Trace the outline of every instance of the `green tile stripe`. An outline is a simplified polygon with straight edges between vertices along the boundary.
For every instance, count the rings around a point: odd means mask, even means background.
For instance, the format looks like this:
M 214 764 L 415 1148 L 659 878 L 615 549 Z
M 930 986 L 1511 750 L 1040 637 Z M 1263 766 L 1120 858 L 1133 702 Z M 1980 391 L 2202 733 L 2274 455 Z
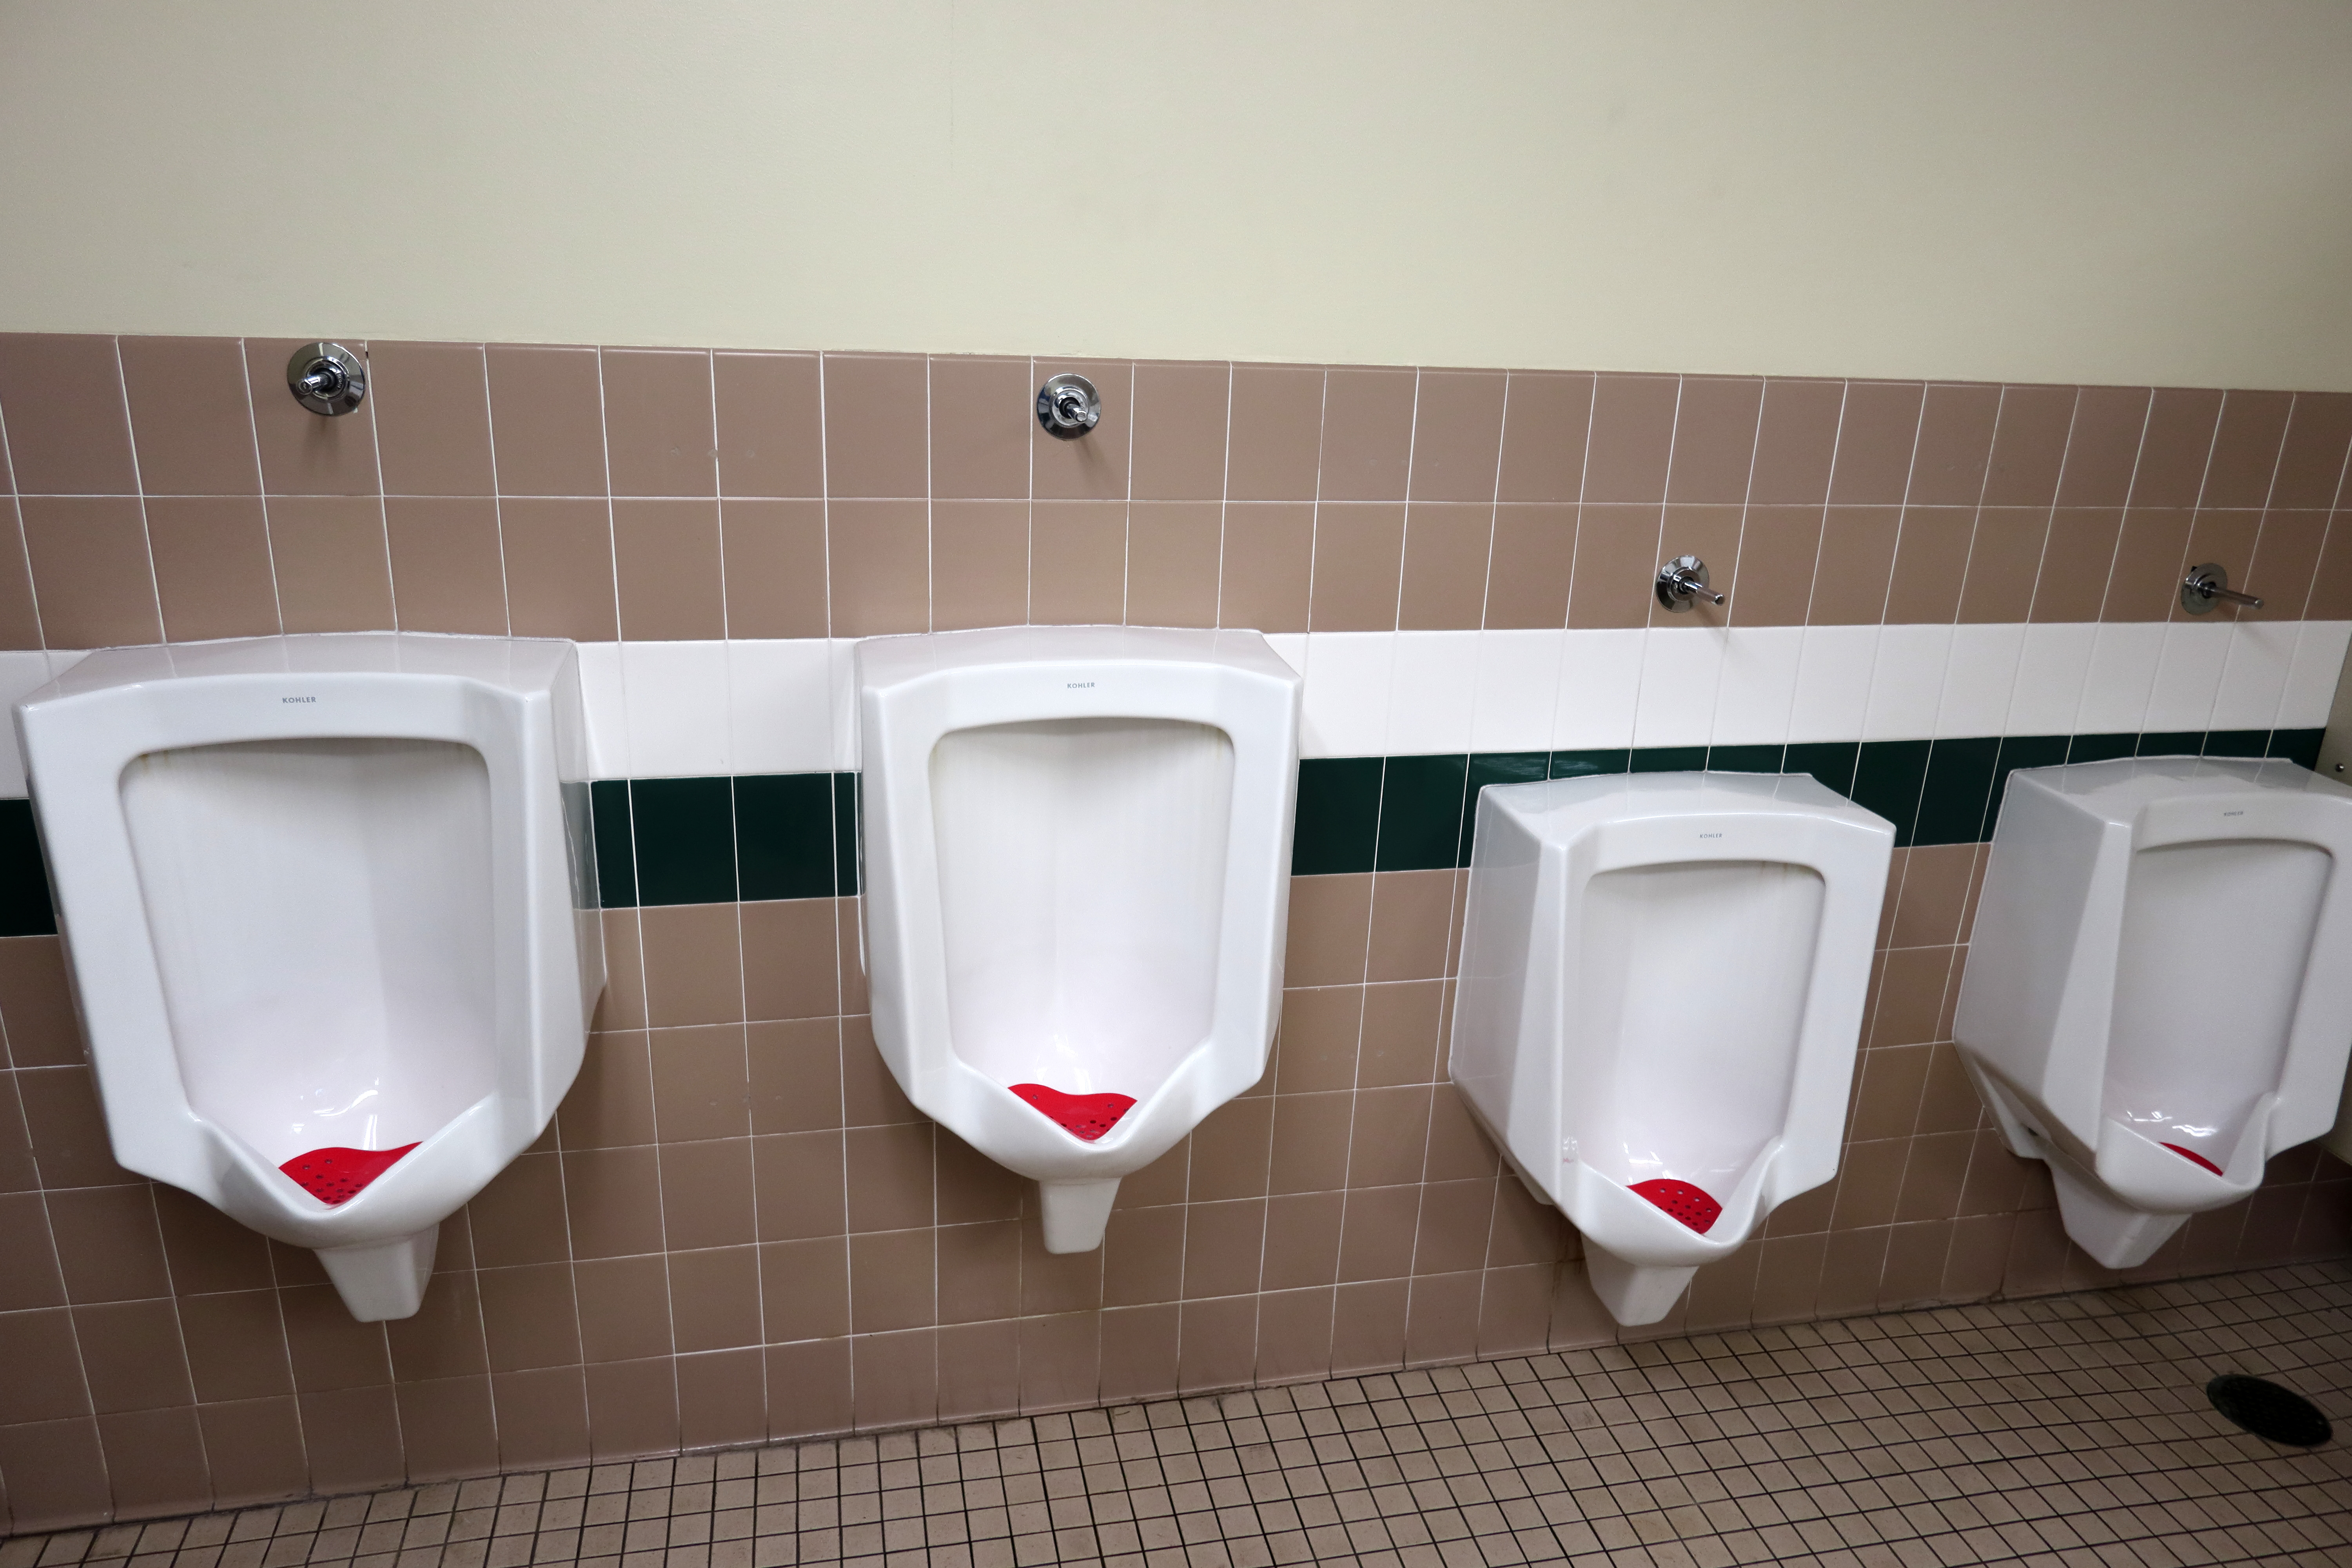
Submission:
M 2323 733 L 2319 729 L 1803 743 L 1775 746 L 1680 747 L 1305 760 L 1301 763 L 1293 864 L 1294 875 L 1453 868 L 1469 864 L 1477 790 L 1487 784 L 1586 775 L 1691 770 L 1809 773 L 1895 823 L 1898 846 L 1973 843 L 1988 838 L 2008 773 L 2014 769 L 2134 756 L 2190 754 L 2229 758 L 2277 757 L 2315 767 Z
M 1448 868 L 1469 864 L 1476 791 L 1487 785 L 1612 773 L 1689 770 L 1810 773 L 1895 823 L 1898 846 L 1968 843 L 1985 839 L 2010 770 L 2138 755 L 2275 756 L 2315 766 L 2321 730 L 1966 738 L 1947 740 L 1416 755 L 1304 760 L 1300 764 L 1292 873 L 1299 875 Z M 590 789 L 602 903 L 608 908 L 851 896 L 860 888 L 856 773 L 809 773 L 595 781 Z M 0 798 L 0 936 L 53 934 L 57 926 L 29 802 Z

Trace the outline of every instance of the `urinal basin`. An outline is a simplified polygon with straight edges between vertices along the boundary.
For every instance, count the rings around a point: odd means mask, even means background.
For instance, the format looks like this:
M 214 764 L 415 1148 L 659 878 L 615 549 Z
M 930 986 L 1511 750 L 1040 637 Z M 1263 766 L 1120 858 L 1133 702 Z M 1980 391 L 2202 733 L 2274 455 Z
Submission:
M 1997 825 L 1954 1026 L 1963 1060 L 2014 1153 L 2050 1163 L 2070 1236 L 2109 1268 L 2143 1263 L 2187 1216 L 2240 1200 L 2258 1187 L 2271 1156 L 2324 1132 L 2334 1119 L 2352 1026 L 2352 903 L 2339 872 L 2352 848 L 2352 792 L 2288 763 L 2154 758 L 2014 773 Z
M 68 955 L 116 1159 L 127 1168 L 188 1189 L 266 1236 L 317 1250 L 358 1317 L 397 1317 L 416 1310 L 437 1226 L 539 1135 L 575 1073 L 603 972 L 584 791 L 575 666 L 569 644 L 391 636 L 266 639 L 95 654 L 16 710 Z
M 1165 1153 L 1208 1113 L 1262 1077 L 1278 1007 L 1296 763 L 1297 677 L 1253 633 L 1046 626 L 870 640 L 859 646 L 865 940 L 877 1047 L 913 1103 L 983 1153 L 1041 1184 L 1048 1249 L 1082 1251 L 1097 1244 L 1118 1179 Z
M 1482 793 L 1451 1058 L 1454 1083 L 1533 1191 L 1560 1208 L 1584 1236 L 1593 1287 L 1615 1317 L 1630 1325 L 1663 1318 L 1696 1268 L 1737 1250 L 1773 1206 L 1833 1175 L 1893 828 L 1806 777 L 1656 773 L 1489 788 Z

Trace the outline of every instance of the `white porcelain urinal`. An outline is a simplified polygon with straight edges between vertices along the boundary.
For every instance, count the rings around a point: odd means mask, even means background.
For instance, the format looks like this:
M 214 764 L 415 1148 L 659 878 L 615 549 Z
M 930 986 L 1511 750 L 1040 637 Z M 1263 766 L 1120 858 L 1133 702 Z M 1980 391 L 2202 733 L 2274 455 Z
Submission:
M 1296 774 L 1299 679 L 1255 633 L 1036 626 L 874 639 L 858 644 L 865 946 L 877 1046 L 912 1103 L 982 1152 L 1041 1184 L 1045 1245 L 1058 1253 L 1098 1247 L 1120 1177 L 1155 1160 L 1214 1109 L 1261 1078 L 1279 1005 Z
M 2049 1163 L 2068 1236 L 2102 1265 L 2123 1269 L 2145 1262 L 2190 1215 L 2251 1194 L 2273 1154 L 2325 1134 L 2335 1121 L 2352 1037 L 2352 791 L 2289 763 L 2153 758 L 2019 771 L 2011 774 L 1991 848 L 1954 1026 L 1963 1059 L 2014 1152 Z
M 1774 1206 L 1834 1175 L 1894 834 L 1893 826 L 1804 775 L 1655 773 L 1488 787 L 1480 795 L 1451 1054 L 1452 1079 L 1531 1192 L 1560 1208 L 1583 1236 L 1588 1276 L 1598 1297 L 1621 1324 L 1654 1323 L 1668 1313 L 1698 1266 L 1736 1251 Z
M 569 642 L 375 634 L 262 638 L 95 652 L 16 706 L 16 719 L 88 1047 L 118 1163 L 203 1197 L 251 1228 L 318 1254 L 353 1316 L 368 1321 L 414 1314 L 431 1270 L 438 1226 L 539 1136 L 576 1074 L 603 973 L 576 657 Z

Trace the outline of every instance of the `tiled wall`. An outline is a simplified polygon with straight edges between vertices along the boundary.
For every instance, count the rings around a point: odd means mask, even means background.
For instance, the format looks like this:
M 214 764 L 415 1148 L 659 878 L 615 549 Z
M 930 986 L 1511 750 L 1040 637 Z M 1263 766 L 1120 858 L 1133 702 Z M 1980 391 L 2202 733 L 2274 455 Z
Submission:
M 573 637 L 586 644 L 604 770 L 599 835 L 630 873 L 606 917 L 614 971 L 583 1077 L 543 1141 L 447 1226 L 425 1311 L 394 1325 L 353 1324 L 309 1254 L 268 1244 L 181 1193 L 128 1177 L 110 1158 L 52 937 L 0 940 L 0 1480 L 16 1529 L 792 1435 L 1064 1405 L 1609 1339 L 1565 1226 L 1500 1170 L 1444 1080 L 1443 1030 L 1464 887 L 1457 822 L 1468 784 L 1577 764 L 1830 768 L 1902 823 L 1842 1174 L 1784 1207 L 1654 1333 L 2055 1289 L 2109 1279 L 2063 1241 L 2042 1172 L 2000 1148 L 1948 1040 L 1990 792 L 2004 766 L 2142 750 L 2307 755 L 2352 616 L 2352 521 L 2341 506 L 2352 397 L 2210 392 L 374 344 L 365 411 L 331 423 L 299 412 L 282 390 L 286 342 L 0 337 L 0 670 L 23 689 L 57 652 L 116 642 L 369 627 Z M 1103 1250 L 1045 1255 L 1025 1186 L 911 1112 L 870 1044 L 844 834 L 839 640 L 887 630 L 1118 619 L 1263 628 L 1307 669 L 1309 729 L 1283 1031 L 1267 1077 L 1123 1191 Z M 2196 1220 L 2139 1275 L 2157 1277 L 2352 1251 L 2352 1172 L 2308 1149 L 2283 1156 L 2252 1201 Z M 1552 658 L 1539 719 L 1496 740 L 1431 672 L 1459 646 Z M 708 711 L 637 668 L 711 646 L 723 673 L 796 660 L 814 671 L 814 705 L 763 711 L 745 687 Z M 1108 394 L 1104 427 L 1075 445 L 1034 433 L 1034 382 L 1083 368 Z M 1731 604 L 1650 631 L 1649 574 L 1680 550 L 1706 555 Z M 2172 625 L 2179 567 L 2213 558 L 2268 598 L 2264 612 Z M 1815 651 L 1861 696 L 1846 719 L 1797 722 Z M 1778 720 L 1733 672 L 1740 648 L 1792 648 Z M 1700 709 L 1662 703 L 1691 648 L 1715 648 Z M 0 905 L 28 903 L 21 831 L 0 856 Z

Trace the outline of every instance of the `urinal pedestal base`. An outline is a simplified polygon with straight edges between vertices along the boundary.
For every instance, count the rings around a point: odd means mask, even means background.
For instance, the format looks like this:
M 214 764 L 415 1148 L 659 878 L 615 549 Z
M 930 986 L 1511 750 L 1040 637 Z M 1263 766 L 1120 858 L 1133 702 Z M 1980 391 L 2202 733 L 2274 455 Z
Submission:
M 1119 1184 L 1118 1177 L 1107 1180 L 1074 1182 L 1040 1182 L 1044 1244 L 1048 1253 L 1064 1254 L 1091 1251 L 1102 1246 L 1107 1224 Z
M 431 1272 L 437 1245 L 438 1226 L 377 1244 L 320 1249 L 316 1253 L 352 1317 L 361 1322 L 404 1319 L 417 1313 Z
M 2108 1269 L 2130 1269 L 2147 1262 L 2188 1220 L 2187 1214 L 2157 1214 L 2125 1206 L 2071 1171 L 2062 1158 L 2048 1161 L 2065 1233 L 2084 1251 Z
M 1696 1267 L 1644 1267 L 1630 1263 L 1586 1241 L 1585 1255 L 1588 1279 L 1596 1296 L 1617 1321 L 1627 1327 L 1657 1322 L 1666 1316 L 1697 1271 Z

